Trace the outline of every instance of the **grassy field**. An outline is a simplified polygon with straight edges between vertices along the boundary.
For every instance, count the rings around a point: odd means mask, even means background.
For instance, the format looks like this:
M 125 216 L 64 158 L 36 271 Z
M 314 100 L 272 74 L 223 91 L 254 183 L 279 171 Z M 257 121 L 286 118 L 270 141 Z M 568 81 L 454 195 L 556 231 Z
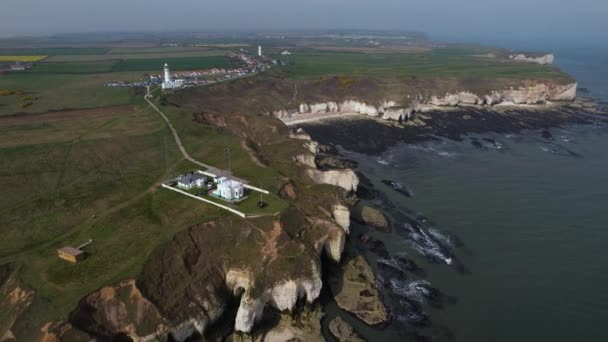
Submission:
M 72 74 L 100 73 L 113 71 L 113 68 L 119 61 L 108 60 L 106 61 L 76 62 L 66 62 L 44 63 L 36 63 L 33 67 L 31 72 L 38 73 Z
M 42 324 L 50 320 L 64 319 L 82 296 L 102 286 L 137 274 L 147 257 L 156 246 L 170 240 L 175 233 L 197 223 L 228 215 L 225 211 L 158 188 L 159 182 L 196 167 L 191 163 L 183 161 L 171 134 L 158 114 L 147 108 L 138 106 L 141 101 L 135 101 L 135 107 L 100 110 L 0 118 L 0 186 L 4 190 L 0 202 L 0 226 L 4 227 L 3 238 L 0 242 L 0 263 L 15 261 L 21 265 L 21 277 L 25 285 L 36 291 L 36 299 L 28 313 L 17 322 L 16 331 L 25 340 L 30 340 Z M 73 265 L 60 261 L 56 255 L 56 249 L 65 245 L 74 245 L 88 239 L 94 239 L 93 244 L 85 249 L 91 255 L 81 263 Z M 235 156 L 236 165 L 243 163 Z
M 27 72 L 23 73 L 12 73 L 4 75 L 0 78 L 0 89 L 7 89 L 19 91 L 35 98 L 32 105 L 26 108 L 21 108 L 19 98 L 13 95 L 9 96 L 0 96 L 0 116 L 22 112 L 33 113 L 39 113 L 51 110 L 62 110 L 68 108 L 92 108 L 104 106 L 119 105 L 129 103 L 130 96 L 128 89 L 110 88 L 103 87 L 105 83 L 117 80 L 138 80 L 144 76 L 139 73 L 74 74 L 39 74 L 35 72 Z
M 276 191 L 276 185 L 280 177 L 277 171 L 273 168 L 268 168 L 262 167 L 255 163 L 251 157 L 248 151 L 244 148 L 241 140 L 225 132 L 222 128 L 202 125 L 192 123 L 192 112 L 186 111 L 181 111 L 174 108 L 166 107 L 159 107 L 169 118 L 176 129 L 180 132 L 180 136 L 185 147 L 192 157 L 219 168 L 227 169 L 227 165 L 224 152 L 225 148 L 230 148 L 231 152 L 231 168 L 235 176 L 248 180 L 251 185 L 272 191 Z
M 52 55 L 50 56 L 58 55 L 95 55 L 104 54 L 110 50 L 107 48 L 92 48 L 88 47 L 84 48 L 72 47 L 56 47 L 52 48 L 0 48 L 0 55 Z
M 387 53 L 349 53 L 327 52 L 299 52 L 287 57 L 292 64 L 284 68 L 290 77 L 296 79 L 312 79 L 330 75 L 373 76 L 386 77 L 407 75 L 421 77 L 491 78 L 558 78 L 564 76 L 557 68 L 528 63 L 511 62 L 501 59 L 479 57 L 476 51 L 461 49 L 437 49 L 430 52 L 397 54 Z
M 219 51 L 216 49 L 211 49 L 207 47 L 191 47 L 187 46 L 181 47 L 164 47 L 163 46 L 159 47 L 130 48 L 122 47 L 113 48 L 106 53 L 111 54 L 117 54 L 121 55 L 130 54 L 143 54 L 164 53 L 162 54 L 171 53 L 198 52 L 198 53 L 212 55 L 219 54 L 223 51 Z
M 174 58 L 148 59 L 132 59 L 121 61 L 113 67 L 114 71 L 146 71 L 161 70 L 164 64 L 167 63 L 170 65 L 172 70 L 185 70 L 215 68 L 227 68 L 233 66 L 226 57 L 220 56 L 208 56 L 206 57 Z
M 199 167 L 183 160 L 170 132 L 158 114 L 145 106 L 140 98 L 127 98 L 128 106 L 5 117 L 0 117 L 0 185 L 4 195 L 0 199 L 0 226 L 4 227 L 0 250 L 0 263 L 15 262 L 20 266 L 20 277 L 25 285 L 36 292 L 34 303 L 17 322 L 13 331 L 23 340 L 34 340 L 44 322 L 65 319 L 81 297 L 100 287 L 128 277 L 135 277 L 152 251 L 158 246 L 169 241 L 174 234 L 195 224 L 231 215 L 225 211 L 158 187 L 160 182 Z M 232 168 L 239 177 L 251 177 L 252 185 L 274 188 L 279 176 L 276 171 L 257 165 L 237 138 L 222 130 L 192 123 L 192 114 L 171 112 L 170 116 L 192 156 L 219 167 L 224 167 L 223 147 L 232 147 Z M 248 199 L 235 205 L 238 209 L 254 214 L 264 214 L 284 210 L 286 203 L 274 195 L 265 195 L 263 200 L 269 204 L 264 210 L 257 208 L 258 193 L 251 193 Z M 89 239 L 95 241 L 85 249 L 89 256 L 82 262 L 73 266 L 56 258 L 56 249 L 66 245 L 75 245 Z
M 65 55 L 50 55 L 46 61 L 51 62 L 76 62 L 89 61 L 112 60 L 152 59 L 167 58 L 187 58 L 200 57 L 223 56 L 227 54 L 227 50 L 223 49 L 186 51 L 174 51 L 169 48 L 168 48 L 154 52 L 142 52 L 120 53 L 110 53 L 91 55 L 82 54 L 82 55 L 75 54 Z

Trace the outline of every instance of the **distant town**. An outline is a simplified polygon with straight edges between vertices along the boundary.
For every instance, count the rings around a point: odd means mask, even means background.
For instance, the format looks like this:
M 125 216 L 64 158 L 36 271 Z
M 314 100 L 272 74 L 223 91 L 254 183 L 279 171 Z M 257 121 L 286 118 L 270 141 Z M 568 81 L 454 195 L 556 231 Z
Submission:
M 163 74 L 158 74 L 150 75 L 148 79 L 138 82 L 123 81 L 111 82 L 104 85 L 107 87 L 142 87 L 159 85 L 164 89 L 178 89 L 190 87 L 202 86 L 224 81 L 252 75 L 265 70 L 270 69 L 272 65 L 286 65 L 285 61 L 264 57 L 262 47 L 258 46 L 257 53 L 257 57 L 252 57 L 248 51 L 244 49 L 239 49 L 239 52 L 231 53 L 226 57 L 244 66 L 233 68 L 215 68 L 194 70 L 180 71 L 171 73 L 169 64 L 165 63 Z M 291 55 L 290 51 L 282 51 L 280 55 Z

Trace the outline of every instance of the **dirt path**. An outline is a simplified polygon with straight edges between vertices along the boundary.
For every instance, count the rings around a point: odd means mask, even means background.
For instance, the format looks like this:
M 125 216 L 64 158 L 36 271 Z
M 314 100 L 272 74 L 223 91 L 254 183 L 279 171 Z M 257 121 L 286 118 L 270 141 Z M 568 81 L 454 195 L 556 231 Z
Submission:
M 145 101 L 163 118 L 167 125 L 170 129 L 174 137 L 176 143 L 184 159 L 189 161 L 204 168 L 209 172 L 218 176 L 226 176 L 232 179 L 247 185 L 249 183 L 245 180 L 241 179 L 232 175 L 232 173 L 226 170 L 220 169 L 210 165 L 204 163 L 192 158 L 186 150 L 180 138 L 178 133 L 168 118 L 149 98 L 150 93 L 148 92 L 144 97 Z

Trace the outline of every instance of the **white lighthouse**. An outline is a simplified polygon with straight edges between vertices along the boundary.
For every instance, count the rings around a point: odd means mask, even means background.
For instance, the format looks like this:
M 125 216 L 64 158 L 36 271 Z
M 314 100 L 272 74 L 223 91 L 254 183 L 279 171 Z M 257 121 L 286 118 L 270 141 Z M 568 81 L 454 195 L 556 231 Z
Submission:
M 164 80 L 162 83 L 162 89 L 175 89 L 184 87 L 184 80 L 182 79 L 177 79 L 173 80 L 172 81 L 169 67 L 167 63 L 165 63 L 164 66 Z
M 261 57 L 262 57 L 262 49 L 261 45 L 259 46 L 258 47 L 258 56 Z
M 164 82 L 166 83 L 170 83 L 171 81 L 170 71 L 169 67 L 167 63 L 165 63 L 164 66 Z

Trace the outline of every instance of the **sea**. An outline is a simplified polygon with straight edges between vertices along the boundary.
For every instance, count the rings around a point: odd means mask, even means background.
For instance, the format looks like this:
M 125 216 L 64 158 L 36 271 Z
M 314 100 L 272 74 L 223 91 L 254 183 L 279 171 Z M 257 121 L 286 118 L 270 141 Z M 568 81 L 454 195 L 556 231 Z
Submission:
M 599 121 L 589 125 L 571 125 L 547 130 L 505 134 L 490 133 L 468 137 L 462 141 L 442 140 L 413 144 L 399 144 L 378 155 L 368 155 L 346 150 L 340 150 L 342 155 L 359 163 L 358 171 L 368 178 L 366 187 L 376 192 L 365 202 L 383 209 L 393 222 L 393 232 L 386 233 L 355 223 L 349 240 L 364 254 L 377 274 L 377 284 L 391 313 L 392 323 L 382 328 L 368 327 L 330 301 L 325 304 L 324 330 L 328 337 L 327 324 L 334 317 L 341 316 L 370 341 L 608 341 L 608 267 L 608 125 Z M 557 66 L 579 80 L 580 95 L 593 98 L 598 102 L 608 102 L 608 48 L 589 45 L 566 45 L 510 42 L 502 45 L 513 49 L 551 51 L 555 53 Z M 388 254 L 373 252 L 358 240 L 361 233 L 383 243 Z

